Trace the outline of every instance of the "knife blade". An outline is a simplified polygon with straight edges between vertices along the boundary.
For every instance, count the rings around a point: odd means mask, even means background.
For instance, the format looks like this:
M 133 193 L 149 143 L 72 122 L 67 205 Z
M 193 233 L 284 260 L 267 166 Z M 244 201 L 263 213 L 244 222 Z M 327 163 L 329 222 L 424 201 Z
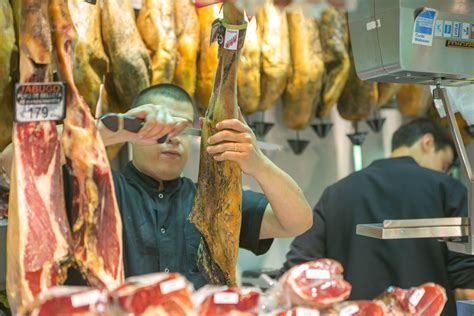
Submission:
M 133 133 L 138 133 L 144 124 L 144 119 L 137 118 L 133 116 L 124 114 L 113 113 L 109 113 L 104 115 L 100 118 L 105 127 L 111 131 L 116 132 L 123 129 Z M 282 145 L 273 144 L 261 141 L 257 141 L 257 145 L 258 145 L 260 149 L 265 150 L 274 151 L 283 149 Z M 200 137 L 203 130 L 195 128 L 187 128 L 180 132 L 180 135 L 188 135 Z M 165 135 L 156 141 L 161 144 L 167 141 L 169 135 Z

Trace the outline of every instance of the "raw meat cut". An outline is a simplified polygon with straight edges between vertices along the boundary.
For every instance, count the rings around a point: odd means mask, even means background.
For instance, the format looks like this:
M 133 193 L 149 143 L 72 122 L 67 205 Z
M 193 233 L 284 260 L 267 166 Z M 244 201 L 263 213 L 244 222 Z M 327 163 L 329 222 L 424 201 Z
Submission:
M 345 87 L 337 104 L 338 111 L 342 118 L 352 121 L 358 121 L 366 119 L 376 110 L 378 98 L 378 86 L 376 82 L 360 80 L 357 75 L 351 52 L 351 63 L 349 76 Z
M 51 289 L 36 300 L 28 310 L 26 314 L 28 316 L 54 316 L 64 315 L 103 316 L 107 315 L 107 307 L 108 297 L 106 292 L 97 289 L 85 287 L 63 286 L 58 286 Z
M 314 118 L 316 106 L 320 101 L 321 90 L 324 76 L 324 65 L 320 43 L 318 22 L 313 18 L 305 17 L 302 10 L 291 12 L 287 16 L 288 21 L 290 41 L 291 63 L 286 89 L 283 95 L 283 122 L 289 128 L 300 130 L 308 126 Z
M 68 0 L 69 10 L 76 29 L 78 34 L 78 38 L 75 50 L 74 71 L 74 80 L 79 91 L 85 101 L 91 109 L 92 113 L 96 111 L 95 107 L 99 98 L 100 89 L 100 85 L 108 71 L 109 65 L 109 60 L 105 52 L 102 39 L 101 27 L 100 4 L 92 5 L 82 0 Z M 107 96 L 103 97 L 102 113 L 106 113 L 108 110 Z
M 336 103 L 341 95 L 348 79 L 350 68 L 350 60 L 347 48 L 348 37 L 347 22 L 345 16 L 339 11 L 333 7 L 328 7 L 322 14 L 320 22 L 320 36 L 323 53 L 323 59 L 325 63 L 326 74 L 323 86 L 322 100 L 317 109 L 317 117 L 321 118 L 325 117 Z
M 430 107 L 433 103 L 432 95 L 429 86 L 410 84 L 402 84 L 399 92 L 397 95 L 398 108 L 401 113 L 408 116 L 417 117 L 423 117 L 427 112 Z
M 289 310 L 281 311 L 275 314 L 274 316 L 318 316 L 322 315 L 320 311 L 318 309 L 302 307 L 296 307 Z
M 197 59 L 199 48 L 199 22 L 194 4 L 189 0 L 174 0 L 174 9 L 176 30 L 177 42 L 177 49 L 176 64 L 173 82 L 184 89 L 192 97 L 194 96 L 196 88 L 197 64 Z
M 172 82 L 175 71 L 176 59 L 176 39 L 174 15 L 174 5 L 172 0 L 144 0 L 137 20 L 137 25 L 145 44 L 151 53 L 152 61 L 152 84 L 167 83 Z
M 447 300 L 446 292 L 443 287 L 433 283 L 425 283 L 425 284 L 405 290 L 397 287 L 389 287 L 377 300 L 385 305 L 387 309 L 388 315 L 395 315 L 432 316 L 436 316 L 440 315 Z
M 151 61 L 147 50 L 141 38 L 135 23 L 135 17 L 133 9 L 129 0 L 103 0 L 103 4 L 101 10 L 102 32 L 105 49 L 110 60 L 110 66 L 111 76 L 115 92 L 119 102 L 116 104 L 111 102 L 110 111 L 115 112 L 124 112 L 132 106 L 133 99 L 137 96 L 139 92 L 146 88 L 150 85 L 151 77 Z M 120 107 L 117 110 L 114 106 Z
M 348 316 L 383 316 L 387 315 L 384 305 L 379 302 L 372 301 L 366 300 L 362 300 L 358 301 L 349 301 L 338 304 L 322 312 L 321 315 Z
M 196 96 L 199 109 L 202 115 L 206 112 L 213 89 L 213 85 L 218 63 L 218 49 L 217 45 L 210 45 L 211 28 L 214 20 L 219 17 L 220 5 L 216 4 L 214 5 L 199 9 L 197 11 L 199 21 L 200 39 L 200 51 L 198 59 L 197 85 Z
M 30 303 L 49 288 L 64 281 L 71 253 L 71 244 L 69 227 L 66 215 L 62 181 L 60 145 L 54 121 L 15 123 L 13 133 L 13 146 L 14 156 L 11 177 L 11 188 L 9 200 L 9 219 L 7 233 L 7 292 L 10 305 L 14 314 Z M 21 5 L 20 48 L 20 82 L 50 82 L 50 64 L 52 60 L 51 47 L 51 36 L 48 19 L 48 9 L 47 2 L 39 0 L 22 0 Z
M 198 313 L 198 316 L 214 315 L 225 316 L 257 316 L 259 313 L 259 306 L 260 292 L 252 289 L 228 288 L 228 289 L 209 295 L 200 305 Z
M 0 0 L 0 36 L 1 40 L 0 45 L 0 105 L 2 109 L 2 114 L 0 117 L 0 152 L 12 141 L 13 113 L 13 87 L 14 81 L 12 77 L 12 67 L 15 67 L 15 62 L 17 62 L 17 51 L 14 25 L 13 12 L 8 0 Z
M 348 298 L 351 291 L 351 285 L 342 279 L 343 267 L 339 262 L 329 259 L 320 259 L 315 261 L 305 263 L 295 266 L 288 271 L 281 277 L 280 281 L 286 294 L 289 298 L 293 306 L 305 306 L 319 308 L 326 308 L 331 306 Z
M 269 0 L 257 13 L 257 17 L 262 56 L 261 91 L 261 96 L 259 106 L 260 111 L 268 110 L 280 97 L 284 91 L 286 84 L 290 62 L 290 56 L 289 37 L 287 19 L 285 12 L 279 8 L 275 7 Z
M 190 215 L 190 221 L 195 225 L 202 235 L 202 239 L 198 250 L 198 266 L 211 284 L 226 284 L 232 286 L 236 286 L 236 268 L 240 234 L 241 220 L 242 188 L 242 179 L 241 170 L 238 164 L 232 161 L 219 162 L 207 153 L 208 138 L 217 132 L 216 124 L 225 119 L 238 118 L 237 91 L 237 72 L 241 49 L 235 50 L 227 50 L 219 47 L 219 62 L 214 84 L 214 88 L 206 115 L 203 122 L 198 181 L 194 205 Z M 243 14 L 231 4 L 225 2 L 223 22 L 233 25 L 241 25 L 245 23 Z M 244 30 L 239 33 L 237 43 L 243 40 Z
M 260 72 L 261 66 L 261 47 L 257 31 L 257 22 L 254 17 L 248 24 L 245 42 L 242 52 L 239 66 L 238 77 L 238 104 L 241 110 L 245 114 L 250 114 L 257 111 L 260 99 L 260 92 L 261 76 Z
M 193 305 L 191 297 L 190 286 L 186 279 L 182 276 L 176 273 L 157 273 L 155 274 L 144 275 L 127 279 L 126 283 L 121 286 L 111 293 L 111 314 L 116 315 L 137 315 L 184 316 L 193 314 Z
M 378 95 L 377 108 L 379 108 L 385 105 L 386 104 L 393 98 L 397 95 L 400 90 L 401 86 L 400 84 L 386 83 L 380 83 L 379 81 L 378 86 Z
M 88 106 L 84 101 L 74 83 L 73 76 L 74 46 L 77 38 L 73 23 L 70 16 L 66 0 L 50 0 L 50 11 L 53 33 L 53 39 L 58 58 L 58 68 L 61 78 L 67 82 L 67 115 L 64 121 L 64 130 L 62 138 L 62 144 L 72 178 L 72 213 L 74 252 L 75 261 L 83 274 L 91 285 L 100 288 L 112 289 L 123 283 L 122 240 L 122 225 L 120 215 L 115 196 L 111 172 L 105 149 Z

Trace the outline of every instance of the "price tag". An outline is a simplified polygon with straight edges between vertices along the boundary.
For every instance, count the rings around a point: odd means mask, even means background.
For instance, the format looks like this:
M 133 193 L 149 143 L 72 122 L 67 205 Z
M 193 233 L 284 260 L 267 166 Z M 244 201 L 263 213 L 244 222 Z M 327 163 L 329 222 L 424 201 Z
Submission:
M 38 83 L 16 84 L 15 89 L 15 122 L 32 122 L 58 120 L 62 120 L 65 116 L 66 94 L 66 85 L 62 82 L 55 82 L 51 83 Z

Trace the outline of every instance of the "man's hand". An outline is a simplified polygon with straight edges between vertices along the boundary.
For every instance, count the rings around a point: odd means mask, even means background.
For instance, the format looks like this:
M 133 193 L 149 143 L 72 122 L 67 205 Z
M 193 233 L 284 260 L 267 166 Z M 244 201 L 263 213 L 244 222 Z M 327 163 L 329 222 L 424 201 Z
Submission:
M 145 104 L 130 110 L 124 114 L 133 116 L 144 120 L 144 124 L 138 133 L 133 133 L 125 130 L 121 130 L 114 133 L 110 131 L 101 123 L 100 130 L 103 141 L 106 146 L 118 143 L 127 142 L 142 144 L 155 144 L 158 139 L 166 135 L 170 138 L 176 136 L 183 130 L 191 125 L 192 123 L 183 118 L 173 117 L 165 106 L 150 104 Z
M 255 176 L 258 171 L 264 169 L 262 168 L 267 160 L 266 158 L 256 144 L 256 138 L 250 127 L 245 123 L 241 114 L 240 115 L 240 120 L 234 119 L 225 120 L 217 124 L 216 128 L 221 130 L 207 140 L 209 145 L 207 149 L 208 153 L 212 155 L 216 161 L 223 161 L 227 160 L 237 162 L 243 172 L 251 176 Z

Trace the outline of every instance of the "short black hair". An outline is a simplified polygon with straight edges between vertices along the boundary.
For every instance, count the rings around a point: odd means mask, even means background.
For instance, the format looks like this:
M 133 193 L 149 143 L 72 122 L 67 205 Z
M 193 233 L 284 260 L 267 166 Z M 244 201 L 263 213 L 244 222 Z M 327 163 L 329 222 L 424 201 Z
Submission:
M 193 101 L 191 97 L 185 90 L 178 86 L 174 84 L 168 83 L 162 83 L 160 84 L 153 85 L 141 91 L 135 98 L 132 104 L 132 108 L 151 102 L 153 97 L 159 96 L 163 96 L 168 97 L 176 101 L 184 102 L 188 102 L 194 107 Z
M 404 146 L 410 147 L 420 139 L 423 135 L 428 134 L 433 135 L 435 147 L 436 151 L 442 150 L 449 146 L 456 155 L 454 144 L 446 128 L 442 127 L 441 125 L 430 119 L 426 118 L 418 118 L 420 119 L 415 119 L 403 125 L 396 130 L 392 137 L 392 151 Z

